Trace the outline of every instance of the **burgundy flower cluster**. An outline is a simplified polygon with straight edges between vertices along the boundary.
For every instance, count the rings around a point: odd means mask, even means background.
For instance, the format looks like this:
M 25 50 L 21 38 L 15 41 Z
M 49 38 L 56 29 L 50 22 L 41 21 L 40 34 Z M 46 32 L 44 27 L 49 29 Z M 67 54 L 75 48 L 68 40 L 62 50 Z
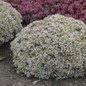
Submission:
M 42 19 L 47 16 L 53 14 L 57 14 L 55 13 L 60 14 L 70 17 L 73 17 L 75 19 L 82 20 L 85 24 L 86 22 L 86 0 L 4 0 L 6 1 L 10 3 L 11 3 L 11 5 L 19 11 L 23 17 L 23 23 L 28 24 L 31 22 L 35 21 L 36 20 Z
M 55 9 L 57 1 L 58 0 L 4 0 L 6 1 L 10 3 L 11 3 L 11 5 L 19 11 L 23 17 L 23 22 L 27 24 L 36 20 L 42 19 L 47 16 L 51 14 L 55 14 L 56 13 L 56 9 Z
M 82 22 L 86 23 L 86 0 L 58 0 L 59 3 L 57 4 L 56 9 L 58 14 L 61 14 L 67 16 L 75 18 L 73 19 L 78 19 L 84 21 Z

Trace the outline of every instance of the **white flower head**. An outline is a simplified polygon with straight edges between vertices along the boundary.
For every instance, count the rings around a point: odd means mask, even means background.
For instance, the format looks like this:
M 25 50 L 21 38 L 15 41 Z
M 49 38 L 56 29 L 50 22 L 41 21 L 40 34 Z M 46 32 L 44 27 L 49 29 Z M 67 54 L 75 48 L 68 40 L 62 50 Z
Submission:
M 13 60 L 18 72 L 22 72 L 23 73 L 28 77 L 33 76 L 44 79 L 44 78 L 48 79 L 50 77 L 54 77 L 58 80 L 59 79 L 63 79 L 69 77 L 74 77 L 83 76 L 86 68 L 86 30 L 86 25 L 81 21 L 76 20 L 72 18 L 65 17 L 61 15 L 56 14 L 56 15 L 49 16 L 47 17 L 43 20 L 36 21 L 32 23 L 26 27 L 17 35 L 16 39 L 12 42 L 11 43 L 11 48 L 14 54 Z M 17 42 L 17 46 L 16 44 Z
M 16 34 L 17 33 L 23 28 L 21 24 L 22 20 L 22 18 L 19 12 L 17 12 L 13 7 L 12 8 L 10 4 L 5 2 L 2 0 L 0 0 L 0 45 L 2 45 L 4 43 L 9 41 L 13 39 Z

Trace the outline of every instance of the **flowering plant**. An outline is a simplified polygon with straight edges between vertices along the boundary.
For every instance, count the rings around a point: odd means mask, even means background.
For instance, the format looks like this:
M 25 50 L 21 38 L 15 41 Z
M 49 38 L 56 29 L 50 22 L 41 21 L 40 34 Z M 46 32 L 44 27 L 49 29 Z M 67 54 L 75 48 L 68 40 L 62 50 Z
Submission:
M 68 18 L 61 15 L 54 15 L 46 17 L 44 20 L 42 20 L 36 21 L 32 23 L 31 23 L 26 27 L 18 34 L 17 35 L 16 39 L 12 42 L 11 43 L 11 49 L 13 52 L 13 60 L 14 64 L 17 68 L 17 72 L 19 73 L 23 73 L 28 77 L 33 76 L 44 79 L 44 78 L 48 79 L 50 77 L 55 77 L 58 81 L 58 79 L 62 79 L 70 77 L 74 77 L 83 76 L 85 72 L 86 68 L 86 26 L 82 21 L 78 21 L 72 18 Z
M 17 33 L 23 28 L 21 24 L 22 20 L 22 18 L 19 12 L 16 11 L 9 3 L 5 2 L 2 0 L 0 0 L 0 45 L 1 45 L 5 42 L 7 42 L 13 39 L 16 34 Z
M 75 19 L 82 20 L 85 24 L 86 22 L 86 0 L 58 0 L 59 4 L 57 4 L 56 9 L 57 9 L 57 13 L 67 16 L 72 17 Z
M 64 15 L 68 17 L 73 17 L 75 19 L 82 20 L 85 24 L 86 22 L 86 0 L 4 0 L 6 1 L 10 3 L 11 3 L 11 5 L 19 11 L 23 17 L 23 22 L 27 24 L 36 20 L 42 19 L 47 16 L 53 14 L 57 14 L 55 13 L 59 14 Z
M 23 23 L 26 24 L 27 24 L 36 20 L 42 19 L 47 16 L 51 14 L 54 14 L 56 10 L 55 9 L 55 5 L 57 1 L 58 0 L 4 0 L 6 1 L 10 3 L 11 3 L 11 5 L 19 11 L 23 17 Z

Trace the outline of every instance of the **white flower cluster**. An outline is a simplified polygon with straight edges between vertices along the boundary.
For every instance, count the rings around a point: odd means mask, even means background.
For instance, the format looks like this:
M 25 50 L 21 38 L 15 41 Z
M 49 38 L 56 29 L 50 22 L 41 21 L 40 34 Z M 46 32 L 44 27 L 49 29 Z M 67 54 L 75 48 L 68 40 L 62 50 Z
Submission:
M 11 49 L 13 52 L 13 60 L 14 64 L 17 68 L 17 72 L 19 73 L 23 73 L 28 77 L 33 76 L 44 79 L 44 78 L 47 79 L 50 77 L 55 77 L 58 81 L 58 79 L 62 79 L 70 77 L 74 77 L 83 76 L 86 70 L 86 26 L 82 21 L 78 21 L 72 18 L 68 18 L 58 14 L 56 15 L 49 16 L 42 20 L 36 21 L 32 23 L 26 27 L 18 34 L 17 35 L 16 39 L 12 42 L 11 43 Z
M 12 39 L 13 39 L 15 34 L 17 33 L 23 28 L 21 24 L 22 20 L 22 18 L 19 12 L 18 12 L 13 8 L 12 8 L 10 4 L 7 3 L 2 0 L 0 0 L 0 45 L 1 45 L 5 42 L 7 42 Z

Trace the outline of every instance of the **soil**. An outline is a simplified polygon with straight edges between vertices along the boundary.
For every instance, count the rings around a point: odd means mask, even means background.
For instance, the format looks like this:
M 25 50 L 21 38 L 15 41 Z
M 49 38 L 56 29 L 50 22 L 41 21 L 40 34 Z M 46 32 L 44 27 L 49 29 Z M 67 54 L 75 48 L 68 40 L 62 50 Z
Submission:
M 4 57 L 4 59 L 0 61 L 0 86 L 86 86 L 86 74 L 84 77 L 80 77 L 75 79 L 74 78 L 70 79 L 67 79 L 56 81 L 54 79 L 44 80 L 40 80 L 40 82 L 38 78 L 33 78 L 35 77 L 28 78 L 21 74 L 17 74 L 16 72 L 16 68 L 13 66 L 12 57 L 13 57 L 12 52 L 11 52 L 9 43 L 6 44 L 4 44 L 4 45 L 0 47 L 0 57 Z

